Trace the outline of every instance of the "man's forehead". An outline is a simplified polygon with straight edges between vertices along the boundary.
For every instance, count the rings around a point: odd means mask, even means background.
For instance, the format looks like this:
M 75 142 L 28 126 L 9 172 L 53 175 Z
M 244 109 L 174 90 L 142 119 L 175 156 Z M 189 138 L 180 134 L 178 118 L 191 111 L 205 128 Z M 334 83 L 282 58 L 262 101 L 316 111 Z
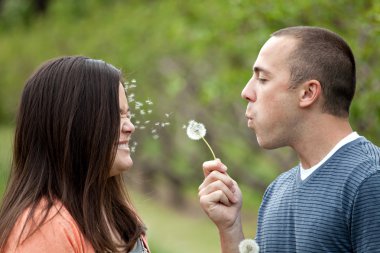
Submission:
M 282 65 L 288 58 L 290 54 L 296 46 L 298 41 L 294 38 L 289 36 L 273 36 L 265 43 L 261 49 L 253 66 L 253 71 L 258 72 L 266 72 L 270 73 L 272 68 L 280 64 Z
M 293 50 L 296 46 L 298 44 L 298 40 L 296 38 L 289 36 L 272 36 L 263 46 L 260 51 L 259 54 L 268 54 L 272 53 L 289 52 Z

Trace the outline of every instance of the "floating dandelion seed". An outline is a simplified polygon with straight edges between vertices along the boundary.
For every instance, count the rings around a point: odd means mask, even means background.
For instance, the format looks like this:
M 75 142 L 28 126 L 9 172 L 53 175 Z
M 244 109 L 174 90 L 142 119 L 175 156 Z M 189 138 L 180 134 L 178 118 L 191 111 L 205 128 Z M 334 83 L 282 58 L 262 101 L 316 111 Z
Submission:
M 242 253 L 259 253 L 259 247 L 255 240 L 251 239 L 245 239 L 241 241 L 239 245 L 239 252 Z
M 132 94 L 128 95 L 128 102 L 130 103 L 135 101 L 135 96 L 132 92 Z
M 132 144 L 131 148 L 130 148 L 132 153 L 134 153 L 136 150 L 136 148 L 138 144 L 135 140 Z
M 204 125 L 193 120 L 191 120 L 187 126 L 187 130 L 186 131 L 189 138 L 193 140 L 198 140 L 202 139 L 208 147 L 212 154 L 214 159 L 216 159 L 216 157 L 211 147 L 204 137 L 206 134 L 206 129 Z
M 140 101 L 135 101 L 135 109 L 138 110 L 143 106 L 143 103 L 139 102 Z
M 124 87 L 128 101 L 130 105 L 130 108 L 134 108 L 135 113 L 130 113 L 130 118 L 134 120 L 133 125 L 134 123 L 136 129 L 141 130 L 146 129 L 150 129 L 153 139 L 159 139 L 159 129 L 166 127 L 170 125 L 169 119 L 168 119 L 171 113 L 165 113 L 165 120 L 156 122 L 155 123 L 148 119 L 148 115 L 153 114 L 152 105 L 154 104 L 152 100 L 148 98 L 141 100 L 135 94 L 129 90 L 137 87 L 137 83 L 136 79 L 132 79 L 132 80 L 124 82 Z M 137 143 L 131 146 L 131 152 L 135 151 Z

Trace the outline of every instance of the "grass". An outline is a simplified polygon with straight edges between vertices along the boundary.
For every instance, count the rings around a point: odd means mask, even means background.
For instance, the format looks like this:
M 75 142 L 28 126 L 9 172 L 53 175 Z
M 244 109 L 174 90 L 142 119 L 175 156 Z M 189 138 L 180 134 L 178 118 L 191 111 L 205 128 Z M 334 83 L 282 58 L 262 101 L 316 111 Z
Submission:
M 218 233 L 214 225 L 207 219 L 205 215 L 189 215 L 187 211 L 183 213 L 145 195 L 142 195 L 136 192 L 132 192 L 131 194 L 138 211 L 147 226 L 148 241 L 153 252 L 157 252 L 174 253 L 179 252 L 183 253 L 198 252 L 219 252 L 219 244 Z
M 174 253 L 179 252 L 183 253 L 204 252 L 220 252 L 220 246 L 218 232 L 214 224 L 208 219 L 199 206 L 196 192 L 193 193 L 192 199 L 187 198 L 189 202 L 192 202 L 186 210 L 181 210 L 175 209 L 161 201 L 147 195 L 143 195 L 133 190 L 130 194 L 136 207 L 138 212 L 141 216 L 148 228 L 148 240 L 153 252 L 161 253 Z M 256 225 L 256 211 L 244 209 L 243 212 L 243 229 L 247 237 L 253 237 L 255 232 Z

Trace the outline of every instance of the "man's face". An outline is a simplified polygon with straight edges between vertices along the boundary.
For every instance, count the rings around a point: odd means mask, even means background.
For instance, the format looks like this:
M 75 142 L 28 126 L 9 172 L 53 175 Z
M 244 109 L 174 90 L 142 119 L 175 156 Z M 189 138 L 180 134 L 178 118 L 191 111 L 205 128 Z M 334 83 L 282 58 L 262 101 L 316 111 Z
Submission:
M 290 71 L 287 62 L 288 57 L 295 47 L 297 43 L 296 39 L 285 36 L 283 37 L 271 37 L 264 45 L 260 51 L 253 68 L 253 75 L 246 85 L 242 92 L 242 97 L 248 101 L 246 112 L 246 116 L 248 120 L 248 127 L 255 131 L 259 145 L 264 148 L 271 149 L 290 145 L 294 137 L 293 133 L 297 130 L 296 125 L 299 119 L 298 97 L 296 89 L 289 89 Z

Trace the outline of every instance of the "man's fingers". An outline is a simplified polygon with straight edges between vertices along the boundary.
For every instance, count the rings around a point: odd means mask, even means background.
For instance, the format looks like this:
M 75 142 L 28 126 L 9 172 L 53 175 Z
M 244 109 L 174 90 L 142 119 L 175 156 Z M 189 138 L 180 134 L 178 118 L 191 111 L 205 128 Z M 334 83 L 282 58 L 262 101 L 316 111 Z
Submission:
M 199 191 L 199 197 L 212 194 L 216 192 L 219 194 L 222 194 L 218 200 L 219 201 L 227 205 L 227 204 L 230 205 L 230 202 L 234 203 L 238 200 L 237 199 L 234 195 L 234 194 L 229 187 L 225 185 L 225 183 L 219 180 L 218 180 L 211 183 L 204 187 L 201 187 Z
M 218 171 L 222 173 L 226 173 L 227 169 L 227 167 L 219 160 L 221 159 L 217 159 L 215 160 L 207 161 L 203 163 L 203 168 L 204 176 L 206 177 L 213 171 Z
M 219 204 L 220 203 L 221 203 L 226 206 L 231 206 L 232 204 L 228 199 L 226 195 L 220 190 L 216 191 L 215 191 L 209 194 L 200 196 L 200 202 L 203 207 L 207 210 L 210 206 Z
M 210 184 L 216 181 L 222 181 L 227 187 L 232 189 L 233 187 L 233 183 L 234 181 L 230 178 L 228 174 L 219 172 L 219 171 L 214 170 L 207 176 L 206 177 L 203 182 L 199 187 L 199 189 L 206 187 Z

